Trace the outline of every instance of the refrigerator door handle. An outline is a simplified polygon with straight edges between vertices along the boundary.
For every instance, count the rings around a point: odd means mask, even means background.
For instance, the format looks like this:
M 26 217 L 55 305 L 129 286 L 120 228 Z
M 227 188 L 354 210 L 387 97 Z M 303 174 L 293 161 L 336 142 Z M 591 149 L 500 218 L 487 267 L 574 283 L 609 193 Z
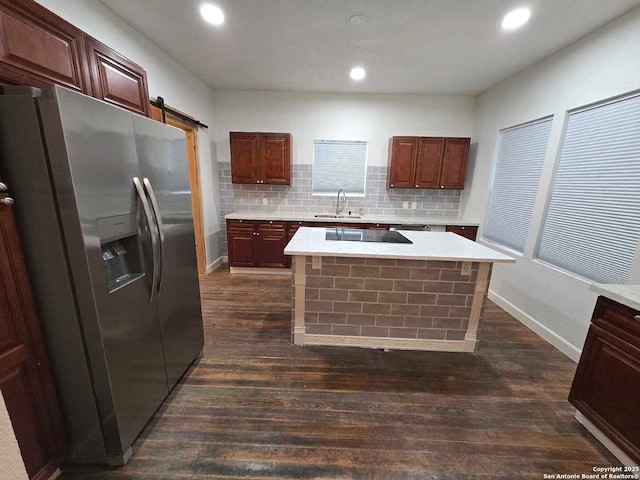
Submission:
M 159 258 L 159 247 L 158 234 L 155 223 L 153 219 L 150 206 L 139 178 L 134 176 L 133 181 L 138 196 L 141 202 L 146 219 L 148 225 L 151 233 L 152 253 L 153 271 L 152 275 L 151 298 L 151 302 L 155 301 L 156 285 L 157 285 L 160 271 Z
M 160 273 L 158 277 L 157 289 L 156 291 L 158 295 L 160 292 L 162 280 L 162 270 L 164 265 L 165 251 L 165 234 L 158 203 L 151 183 L 148 178 L 143 178 L 143 183 L 148 194 L 152 208 L 151 209 L 154 214 L 156 226 L 158 228 L 160 248 Z

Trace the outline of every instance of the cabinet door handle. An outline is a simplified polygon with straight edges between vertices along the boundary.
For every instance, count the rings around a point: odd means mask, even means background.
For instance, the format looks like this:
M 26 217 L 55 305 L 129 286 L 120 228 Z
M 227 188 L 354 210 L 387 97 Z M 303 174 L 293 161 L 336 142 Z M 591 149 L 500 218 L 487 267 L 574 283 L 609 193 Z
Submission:
M 5 197 L 5 198 L 0 199 L 0 204 L 7 206 L 11 206 L 15 203 L 13 198 L 9 197 Z
M 634 317 L 636 321 L 640 321 L 640 315 L 637 315 Z
M 391 183 L 390 187 L 394 187 L 393 183 L 392 185 Z
M 445 187 L 442 185 L 439 187 L 442 189 Z
M 0 182 L 0 192 L 6 192 L 8 189 L 7 185 L 4 183 Z

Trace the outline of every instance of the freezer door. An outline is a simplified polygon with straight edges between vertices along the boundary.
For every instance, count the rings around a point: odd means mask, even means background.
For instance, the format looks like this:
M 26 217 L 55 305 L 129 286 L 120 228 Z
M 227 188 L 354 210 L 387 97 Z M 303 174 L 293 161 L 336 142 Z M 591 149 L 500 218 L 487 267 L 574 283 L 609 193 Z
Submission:
M 151 301 L 151 281 L 153 264 L 149 250 L 150 236 L 155 227 L 142 212 L 143 202 L 136 193 L 132 178 L 140 176 L 135 144 L 132 114 L 83 95 L 55 86 L 49 92 L 50 98 L 40 98 L 39 105 L 63 234 L 93 379 L 95 393 L 110 461 L 115 464 L 125 461 L 131 445 L 168 393 L 157 305 Z
M 185 138 L 184 131 L 143 117 L 134 117 L 134 126 L 138 156 L 142 172 L 151 202 L 156 204 L 158 220 L 161 233 L 162 262 L 158 301 L 169 389 L 173 387 L 202 350 L 204 342 L 196 259 L 194 230 Z

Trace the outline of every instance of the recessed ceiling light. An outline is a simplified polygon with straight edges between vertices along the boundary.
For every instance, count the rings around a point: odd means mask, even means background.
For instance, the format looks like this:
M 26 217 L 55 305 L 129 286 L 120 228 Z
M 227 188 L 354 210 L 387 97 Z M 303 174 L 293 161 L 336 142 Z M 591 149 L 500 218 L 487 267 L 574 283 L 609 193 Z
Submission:
M 200 8 L 200 12 L 205 21 L 211 24 L 216 25 L 221 25 L 225 19 L 223 11 L 218 7 L 214 5 L 210 4 L 203 4 Z
M 512 30 L 520 27 L 526 23 L 529 19 L 531 14 L 530 10 L 526 8 L 520 8 L 512 11 L 507 14 L 503 19 L 502 24 L 502 28 L 508 30 Z
M 350 77 L 354 80 L 360 80 L 366 77 L 366 72 L 364 68 L 360 67 L 354 67 L 350 72 Z
M 350 18 L 350 22 L 355 25 L 361 25 L 366 23 L 366 17 L 362 15 L 355 15 Z

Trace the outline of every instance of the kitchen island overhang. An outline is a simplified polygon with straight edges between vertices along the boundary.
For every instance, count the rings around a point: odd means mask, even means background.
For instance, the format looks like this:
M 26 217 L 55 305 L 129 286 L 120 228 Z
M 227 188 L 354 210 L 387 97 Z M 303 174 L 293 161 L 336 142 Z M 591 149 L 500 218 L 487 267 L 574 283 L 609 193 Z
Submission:
M 325 238 L 327 229 L 302 227 L 298 230 L 285 249 L 285 254 L 293 256 L 292 297 L 292 340 L 295 345 L 353 346 L 373 348 L 469 352 L 475 351 L 479 324 L 493 263 L 514 263 L 513 258 L 449 232 L 399 231 L 413 243 L 404 244 L 343 241 L 332 241 Z

